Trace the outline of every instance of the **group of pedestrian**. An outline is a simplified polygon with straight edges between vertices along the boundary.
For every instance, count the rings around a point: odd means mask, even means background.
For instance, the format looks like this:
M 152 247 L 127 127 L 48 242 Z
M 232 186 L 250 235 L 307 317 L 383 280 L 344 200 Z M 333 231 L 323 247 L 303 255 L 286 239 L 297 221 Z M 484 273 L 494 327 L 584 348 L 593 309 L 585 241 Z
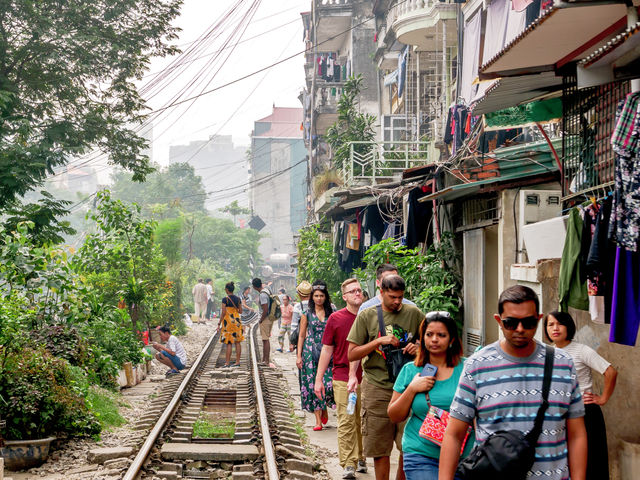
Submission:
M 600 407 L 608 401 L 615 387 L 616 370 L 589 347 L 574 342 L 575 324 L 567 313 L 553 311 L 544 317 L 544 334 L 557 348 L 549 348 L 533 338 L 542 317 L 537 296 L 529 287 L 515 286 L 507 289 L 500 295 L 496 319 L 504 338 L 481 349 L 468 358 L 463 358 L 463 346 L 458 327 L 448 311 L 424 312 L 404 298 L 405 284 L 394 265 L 379 265 L 376 273 L 377 295 L 363 304 L 363 290 L 356 279 L 347 279 L 340 289 L 347 307 L 333 312 L 325 282 L 315 280 L 308 293 L 302 283 L 297 292 L 311 295 L 299 303 L 300 317 L 297 351 L 302 408 L 315 414 L 315 430 L 321 430 L 328 419 L 327 408 L 337 407 L 337 430 L 339 459 L 344 478 L 355 478 L 357 472 L 367 472 L 366 457 L 373 457 L 376 479 L 390 479 L 390 457 L 394 444 L 400 451 L 396 479 L 421 480 L 462 480 L 471 468 L 477 468 L 477 459 L 496 444 L 487 440 L 502 431 L 533 432 L 531 462 L 521 459 L 517 462 L 527 478 L 608 480 L 606 431 Z M 604 388 L 601 396 L 592 392 L 592 369 L 604 374 Z M 544 376 L 549 382 L 547 402 L 543 402 Z M 550 361 L 548 376 L 544 371 L 548 349 Z M 535 420 L 540 415 L 539 430 Z
M 390 479 L 390 458 L 394 445 L 400 450 L 396 480 L 463 480 L 487 458 L 498 458 L 501 465 L 513 460 L 522 473 L 509 478 L 543 478 L 553 480 L 607 480 L 609 476 L 605 425 L 601 409 L 614 392 L 617 374 L 613 366 L 592 349 L 574 341 L 577 326 L 567 312 L 540 313 L 537 293 L 525 286 L 512 286 L 501 293 L 495 318 L 503 337 L 465 359 L 458 326 L 448 311 L 423 312 L 404 296 L 406 286 L 396 267 L 387 263 L 376 268 L 377 296 L 363 302 L 364 291 L 356 278 L 347 279 L 340 287 L 346 307 L 336 311 L 325 281 L 301 282 L 295 290 L 300 300 L 296 305 L 284 291 L 274 296 L 258 277 L 251 282 L 259 296 L 257 313 L 249 307 L 249 287 L 237 298 L 233 282 L 226 284 L 221 313 L 221 342 L 227 344 L 225 367 L 230 365 L 232 345 L 236 345 L 236 366 L 240 361 L 240 344 L 244 339 L 243 324 L 258 317 L 263 345 L 262 363 L 269 364 L 269 339 L 274 323 L 279 320 L 278 351 L 284 352 L 285 338 L 290 337 L 288 352 L 295 351 L 299 377 L 302 409 L 315 414 L 314 431 L 322 430 L 328 419 L 328 408 L 336 408 L 339 461 L 347 480 L 367 470 L 366 458 L 373 458 L 376 480 Z M 181 353 L 169 332 L 162 332 L 168 343 L 155 357 L 175 370 L 183 368 Z M 514 460 L 504 433 L 525 434 L 531 454 Z M 605 377 L 602 395 L 593 393 L 593 369 Z M 533 339 L 543 316 L 544 333 L 555 349 Z M 277 296 L 278 314 L 273 313 Z

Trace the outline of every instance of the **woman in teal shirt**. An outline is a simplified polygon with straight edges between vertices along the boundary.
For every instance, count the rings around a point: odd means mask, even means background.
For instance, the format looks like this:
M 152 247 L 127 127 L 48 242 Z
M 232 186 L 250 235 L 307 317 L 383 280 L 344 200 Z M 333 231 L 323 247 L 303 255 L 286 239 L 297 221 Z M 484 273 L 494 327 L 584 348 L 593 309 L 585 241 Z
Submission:
M 440 446 L 436 443 L 420 436 L 419 431 L 429 410 L 426 395 L 428 393 L 431 404 L 444 410 L 449 411 L 463 368 L 462 345 L 455 322 L 447 312 L 429 312 L 420 326 L 420 343 L 415 361 L 404 365 L 394 385 L 394 392 L 388 408 L 388 414 L 393 423 L 399 423 L 408 418 L 402 440 L 404 470 L 407 480 L 438 480 L 438 468 L 440 452 Z M 436 375 L 421 377 L 420 374 L 427 362 L 437 367 Z M 473 435 L 469 436 L 462 455 L 467 456 L 473 446 Z

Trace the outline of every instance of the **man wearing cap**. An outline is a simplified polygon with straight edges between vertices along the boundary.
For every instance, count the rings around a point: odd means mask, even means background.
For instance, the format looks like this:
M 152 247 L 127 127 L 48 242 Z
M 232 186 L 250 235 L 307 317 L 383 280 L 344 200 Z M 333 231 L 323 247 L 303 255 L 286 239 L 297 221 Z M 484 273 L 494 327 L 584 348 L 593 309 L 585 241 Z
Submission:
M 170 368 L 167 375 L 180 373 L 178 372 L 186 367 L 187 359 L 187 354 L 182 344 L 175 336 L 171 335 L 171 331 L 169 327 L 165 326 L 161 326 L 156 329 L 160 332 L 161 341 L 167 345 L 162 345 L 155 342 L 152 345 L 158 352 L 155 357 L 159 361 Z
M 293 312 L 291 326 L 291 332 L 296 332 L 298 328 L 300 320 L 303 314 L 305 314 L 308 308 L 308 304 L 312 288 L 311 284 L 307 281 L 303 281 L 297 286 L 296 291 L 300 300 L 294 307 Z

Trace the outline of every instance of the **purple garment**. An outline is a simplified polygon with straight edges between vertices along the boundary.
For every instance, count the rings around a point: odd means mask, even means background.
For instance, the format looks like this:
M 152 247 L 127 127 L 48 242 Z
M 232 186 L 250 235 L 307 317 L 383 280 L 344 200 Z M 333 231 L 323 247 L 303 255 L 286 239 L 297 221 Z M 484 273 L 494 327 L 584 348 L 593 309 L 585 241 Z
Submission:
M 613 288 L 613 297 L 611 315 L 611 325 L 609 341 L 630 346 L 635 346 L 640 323 L 640 253 L 628 251 L 618 246 L 616 253 L 615 268 Z

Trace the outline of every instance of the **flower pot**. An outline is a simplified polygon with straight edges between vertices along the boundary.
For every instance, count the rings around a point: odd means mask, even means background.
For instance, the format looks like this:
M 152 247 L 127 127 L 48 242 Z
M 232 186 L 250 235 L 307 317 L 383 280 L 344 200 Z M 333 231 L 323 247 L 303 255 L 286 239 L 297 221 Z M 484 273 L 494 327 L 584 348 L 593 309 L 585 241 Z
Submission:
M 0 454 L 4 459 L 6 468 L 13 471 L 22 470 L 37 467 L 44 463 L 48 457 L 50 445 L 56 437 L 47 437 L 49 438 L 30 440 L 4 440 L 4 446 L 0 450 Z

